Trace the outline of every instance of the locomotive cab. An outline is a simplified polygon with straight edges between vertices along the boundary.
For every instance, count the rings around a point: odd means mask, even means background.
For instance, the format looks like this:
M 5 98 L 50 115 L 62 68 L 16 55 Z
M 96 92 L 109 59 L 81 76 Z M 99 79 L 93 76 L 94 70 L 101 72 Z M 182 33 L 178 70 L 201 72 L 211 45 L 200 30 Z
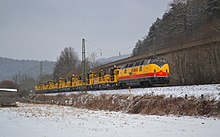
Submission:
M 170 74 L 169 70 L 169 66 L 165 59 L 163 58 L 153 57 L 155 58 L 153 58 L 148 59 L 147 63 L 148 65 L 147 64 L 148 71 L 147 73 L 149 78 L 149 82 L 151 85 L 156 84 L 168 84 L 169 82 L 169 78 Z
M 169 67 L 167 63 L 163 58 L 152 57 L 144 60 L 133 62 L 126 64 L 120 69 L 119 76 L 119 81 L 120 85 L 125 87 L 128 86 L 134 87 L 138 86 L 147 87 L 145 86 L 150 86 L 156 84 L 168 84 L 169 82 L 169 78 L 170 74 L 169 71 Z

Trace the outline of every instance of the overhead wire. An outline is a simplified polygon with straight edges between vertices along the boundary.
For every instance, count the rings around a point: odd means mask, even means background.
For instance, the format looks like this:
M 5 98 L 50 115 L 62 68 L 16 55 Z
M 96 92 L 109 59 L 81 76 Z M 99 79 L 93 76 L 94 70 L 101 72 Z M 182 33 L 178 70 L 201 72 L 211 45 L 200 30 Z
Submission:
M 91 42 L 87 40 L 86 41 L 86 42 L 100 50 L 100 54 L 102 57 L 104 52 L 118 53 L 119 53 L 119 56 L 121 56 L 121 52 L 124 51 L 126 51 L 132 48 L 134 46 L 131 46 L 127 48 L 120 50 L 113 50 L 105 49 L 101 48 L 92 42 Z

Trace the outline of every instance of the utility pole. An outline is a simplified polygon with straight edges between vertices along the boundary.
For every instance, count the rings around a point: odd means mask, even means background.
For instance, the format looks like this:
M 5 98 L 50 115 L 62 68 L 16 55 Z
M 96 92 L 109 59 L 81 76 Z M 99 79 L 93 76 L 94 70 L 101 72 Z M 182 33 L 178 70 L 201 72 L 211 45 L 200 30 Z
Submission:
M 86 93 L 86 65 L 85 50 L 85 39 L 82 39 L 82 92 L 84 92 L 85 91 Z
M 18 85 L 20 85 L 21 77 L 21 71 L 19 69 L 18 80 Z
M 102 56 L 102 49 L 100 49 L 100 56 Z
M 40 61 L 40 82 L 42 79 L 42 61 Z

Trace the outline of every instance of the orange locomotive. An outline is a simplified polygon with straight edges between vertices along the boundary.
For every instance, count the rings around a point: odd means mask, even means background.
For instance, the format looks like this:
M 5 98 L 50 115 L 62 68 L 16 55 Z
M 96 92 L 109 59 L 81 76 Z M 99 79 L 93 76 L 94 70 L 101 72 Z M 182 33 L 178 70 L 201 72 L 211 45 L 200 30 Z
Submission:
M 167 84 L 169 83 L 170 75 L 169 66 L 165 60 L 166 59 L 160 58 L 151 58 L 144 60 L 127 64 L 122 67 L 119 72 L 119 83 L 122 87 L 125 86 L 143 86 L 143 87 L 147 86 L 151 86 L 155 84 Z

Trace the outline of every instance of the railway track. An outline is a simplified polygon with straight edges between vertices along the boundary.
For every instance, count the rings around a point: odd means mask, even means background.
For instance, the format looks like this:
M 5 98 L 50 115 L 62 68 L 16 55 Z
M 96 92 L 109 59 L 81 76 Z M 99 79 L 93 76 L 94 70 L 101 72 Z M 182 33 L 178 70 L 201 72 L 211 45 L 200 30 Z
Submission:
M 219 100 L 220 98 L 220 84 L 208 84 L 206 85 L 199 85 L 181 86 L 169 86 L 164 87 L 160 86 L 161 87 L 140 88 L 123 89 L 111 90 L 103 90 L 91 91 L 87 91 L 88 94 L 100 95 L 103 94 L 117 94 L 124 95 L 128 94 L 137 95 L 164 95 L 168 97 L 169 97 L 172 95 L 174 97 L 178 97 L 193 96 L 198 98 L 202 96 L 205 98 Z M 56 93 L 44 94 L 46 95 L 55 96 L 59 94 L 66 95 L 76 94 L 80 94 L 83 92 L 65 92 L 61 93 Z

